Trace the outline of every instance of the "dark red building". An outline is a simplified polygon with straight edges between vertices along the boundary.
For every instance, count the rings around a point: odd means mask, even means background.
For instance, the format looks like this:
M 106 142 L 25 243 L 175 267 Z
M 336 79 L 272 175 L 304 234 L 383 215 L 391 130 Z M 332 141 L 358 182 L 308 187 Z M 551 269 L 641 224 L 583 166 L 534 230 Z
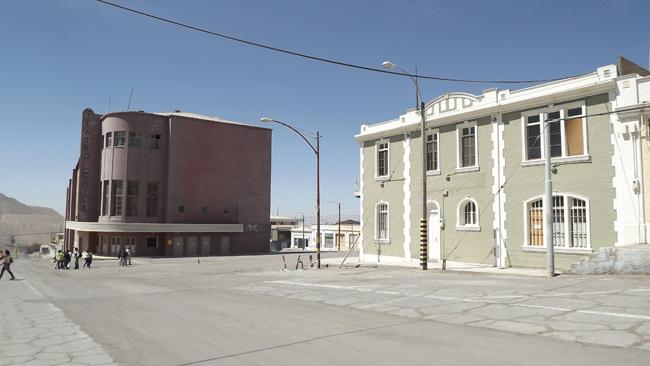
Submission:
M 271 130 L 210 117 L 181 112 L 169 113 L 122 112 L 99 115 L 87 108 L 82 115 L 80 156 L 68 185 L 66 209 L 66 248 L 77 247 L 83 250 L 89 249 L 98 254 L 115 255 L 120 248 L 129 247 L 138 256 L 187 256 L 269 252 L 270 224 Z

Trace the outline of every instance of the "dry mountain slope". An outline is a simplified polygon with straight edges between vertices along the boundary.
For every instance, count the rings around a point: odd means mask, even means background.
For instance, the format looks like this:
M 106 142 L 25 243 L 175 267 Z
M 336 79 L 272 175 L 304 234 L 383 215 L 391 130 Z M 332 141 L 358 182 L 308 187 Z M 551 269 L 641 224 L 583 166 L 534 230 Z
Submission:
M 18 245 L 26 245 L 34 243 L 46 243 L 50 241 L 53 233 L 62 231 L 64 217 L 51 208 L 24 205 L 15 199 L 0 193 L 0 246 L 4 247 L 10 244 L 10 234 L 16 234 L 16 241 Z

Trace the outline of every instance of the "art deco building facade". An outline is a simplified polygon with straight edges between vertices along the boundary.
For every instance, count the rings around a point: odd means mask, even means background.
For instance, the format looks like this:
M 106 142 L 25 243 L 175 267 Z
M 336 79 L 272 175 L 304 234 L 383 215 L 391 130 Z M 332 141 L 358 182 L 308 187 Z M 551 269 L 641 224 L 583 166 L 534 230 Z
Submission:
M 120 248 L 129 247 L 140 256 L 186 256 L 268 252 L 271 160 L 271 130 L 189 113 L 166 113 L 120 112 L 100 115 L 87 108 L 82 117 L 80 157 L 73 171 L 67 191 L 66 218 L 66 247 L 78 247 L 82 250 L 89 249 L 98 254 L 115 255 Z

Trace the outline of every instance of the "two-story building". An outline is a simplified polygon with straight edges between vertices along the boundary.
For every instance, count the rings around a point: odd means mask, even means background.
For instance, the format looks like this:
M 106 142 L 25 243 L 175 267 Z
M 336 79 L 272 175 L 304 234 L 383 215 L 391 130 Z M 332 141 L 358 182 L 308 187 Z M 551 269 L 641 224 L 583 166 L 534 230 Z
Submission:
M 641 151 L 649 148 L 640 144 L 641 131 L 648 135 L 646 103 L 650 102 L 650 78 L 646 70 L 620 57 L 618 64 L 601 67 L 592 73 L 517 90 L 486 89 L 480 96 L 467 93 L 447 93 L 425 104 L 426 136 L 420 135 L 420 110 L 413 109 L 393 120 L 363 126 L 355 138 L 360 146 L 361 261 L 419 263 L 419 241 L 422 210 L 422 174 L 426 174 L 428 256 L 431 261 L 447 260 L 508 266 L 545 267 L 544 226 L 542 220 L 542 196 L 544 192 L 544 157 L 550 153 L 553 170 L 553 240 L 558 268 L 565 268 L 602 247 L 646 243 L 647 218 L 643 178 L 645 163 Z M 550 122 L 550 152 L 545 149 L 543 123 L 547 118 Z M 423 159 L 422 138 L 426 138 L 426 158 Z

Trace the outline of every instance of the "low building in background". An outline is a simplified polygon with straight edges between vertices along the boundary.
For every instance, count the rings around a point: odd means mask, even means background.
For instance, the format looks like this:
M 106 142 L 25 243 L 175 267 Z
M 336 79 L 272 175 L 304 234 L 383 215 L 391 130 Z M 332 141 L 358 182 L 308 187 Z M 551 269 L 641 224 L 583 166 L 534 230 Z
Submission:
M 360 234 L 360 222 L 352 220 L 341 221 L 341 224 L 335 223 L 329 223 L 321 224 L 321 250 L 325 251 L 348 250 L 351 246 L 356 244 Z M 291 231 L 291 248 L 310 250 L 316 250 L 317 225 L 314 224 L 309 227 L 295 226 Z
M 119 112 L 100 115 L 87 108 L 82 115 L 80 155 L 67 188 L 65 246 L 107 255 L 115 255 L 122 248 L 130 247 L 134 254 L 144 256 L 186 256 L 268 252 L 271 166 L 271 130 L 220 119 L 182 112 L 166 113 Z
M 298 225 L 299 219 L 295 218 L 286 217 L 278 216 L 270 216 L 271 231 L 270 248 L 273 250 L 280 250 L 291 247 L 291 233 L 292 229 Z

